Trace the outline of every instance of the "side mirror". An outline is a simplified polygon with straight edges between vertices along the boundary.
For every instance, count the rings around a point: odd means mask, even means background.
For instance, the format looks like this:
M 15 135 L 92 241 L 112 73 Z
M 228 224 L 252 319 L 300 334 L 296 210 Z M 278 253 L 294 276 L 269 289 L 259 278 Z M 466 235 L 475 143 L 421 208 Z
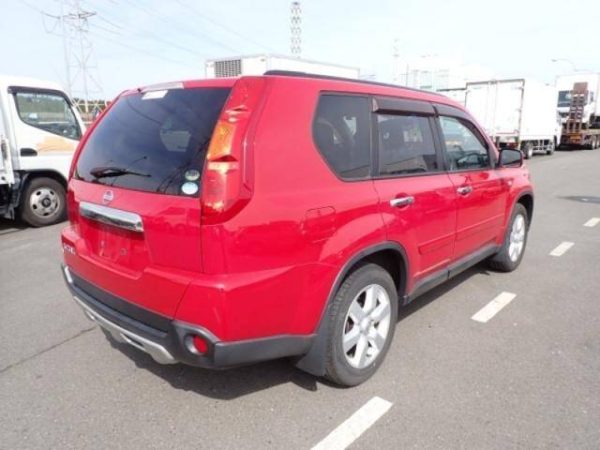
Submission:
M 501 167 L 512 167 L 517 168 L 523 166 L 523 154 L 520 150 L 512 149 L 504 149 L 500 151 L 499 157 L 499 161 L 498 166 Z

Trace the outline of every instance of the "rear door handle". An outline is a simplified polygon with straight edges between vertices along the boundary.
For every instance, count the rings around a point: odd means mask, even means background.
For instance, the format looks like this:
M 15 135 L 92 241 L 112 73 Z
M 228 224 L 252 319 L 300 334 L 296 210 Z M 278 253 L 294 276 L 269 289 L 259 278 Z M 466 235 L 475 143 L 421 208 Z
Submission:
M 457 193 L 464 196 L 470 194 L 472 191 L 473 190 L 471 186 L 462 186 L 457 189 Z
M 414 197 L 412 196 L 407 196 L 405 197 L 395 198 L 391 200 L 390 201 L 390 205 L 393 207 L 402 207 L 410 205 L 414 203 Z

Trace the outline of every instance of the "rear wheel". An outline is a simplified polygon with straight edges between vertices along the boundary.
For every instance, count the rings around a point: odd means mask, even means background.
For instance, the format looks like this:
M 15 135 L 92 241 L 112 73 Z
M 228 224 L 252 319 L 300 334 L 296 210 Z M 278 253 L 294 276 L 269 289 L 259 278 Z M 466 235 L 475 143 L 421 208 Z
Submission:
M 59 182 L 53 179 L 44 177 L 40 177 L 30 181 L 28 185 L 24 190 L 20 208 L 20 218 L 28 224 L 34 227 L 46 226 L 60 222 L 66 219 L 66 201 L 65 190 Z
M 528 215 L 524 206 L 518 203 L 514 209 L 508 226 L 503 244 L 499 252 L 489 260 L 490 267 L 496 270 L 506 272 L 510 272 L 516 269 L 519 265 L 522 259 L 526 247 L 528 230 Z
M 384 359 L 392 340 L 397 319 L 398 297 L 395 284 L 389 273 L 376 264 L 367 264 L 355 270 L 341 285 L 333 301 L 328 317 L 328 334 L 326 346 L 326 377 L 337 384 L 345 386 L 355 386 L 365 381 L 374 374 Z

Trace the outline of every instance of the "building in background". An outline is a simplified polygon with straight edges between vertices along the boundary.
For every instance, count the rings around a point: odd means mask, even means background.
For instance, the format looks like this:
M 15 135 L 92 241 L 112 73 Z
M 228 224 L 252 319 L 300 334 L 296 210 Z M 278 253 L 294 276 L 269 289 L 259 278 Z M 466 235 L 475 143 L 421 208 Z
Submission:
M 262 54 L 219 59 L 207 60 L 205 64 L 205 74 L 206 78 L 210 78 L 233 77 L 243 75 L 260 75 L 269 70 L 283 70 L 312 73 L 316 74 L 349 78 L 359 78 L 360 72 L 359 68 L 344 66 L 340 65 L 284 56 L 268 54 Z
M 461 60 L 446 57 L 442 57 L 435 55 L 424 55 L 416 58 L 396 59 L 396 64 L 394 77 L 397 83 L 408 87 L 431 91 L 450 90 L 464 88 L 468 82 L 490 79 L 494 77 L 494 72 L 476 64 L 464 64 Z

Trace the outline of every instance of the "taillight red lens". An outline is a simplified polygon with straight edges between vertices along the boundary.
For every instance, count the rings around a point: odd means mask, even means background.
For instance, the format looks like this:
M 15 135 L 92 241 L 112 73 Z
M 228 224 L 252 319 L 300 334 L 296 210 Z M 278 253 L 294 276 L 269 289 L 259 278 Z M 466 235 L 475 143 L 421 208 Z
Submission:
M 249 144 L 246 140 L 252 112 L 257 109 L 265 83 L 263 78 L 242 78 L 236 83 L 220 117 L 215 127 L 208 150 L 202 180 L 202 213 L 204 223 L 216 223 L 226 220 L 234 215 L 245 206 L 251 197 L 253 185 L 252 172 L 252 156 L 249 152 Z
M 201 354 L 205 354 L 206 353 L 208 349 L 208 345 L 206 341 L 201 337 L 196 335 L 194 335 L 192 339 L 193 344 L 196 350 Z

